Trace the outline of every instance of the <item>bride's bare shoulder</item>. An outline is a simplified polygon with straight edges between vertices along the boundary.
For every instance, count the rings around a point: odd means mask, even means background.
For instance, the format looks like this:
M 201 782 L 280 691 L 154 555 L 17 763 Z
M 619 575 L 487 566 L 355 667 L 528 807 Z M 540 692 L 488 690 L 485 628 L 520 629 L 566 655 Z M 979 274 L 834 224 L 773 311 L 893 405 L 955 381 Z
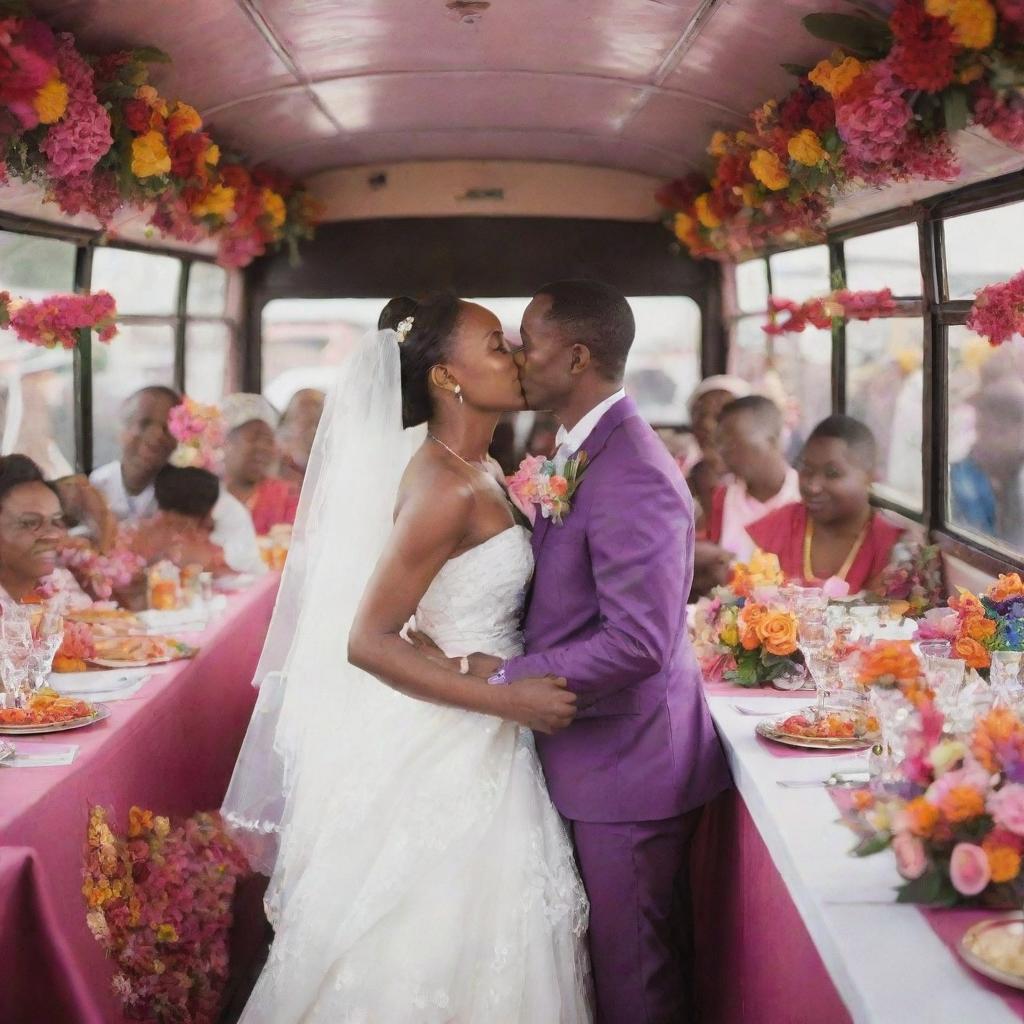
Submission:
M 449 521 L 455 529 L 461 530 L 472 513 L 475 498 L 473 483 L 460 471 L 460 467 L 438 457 L 428 449 L 421 448 L 410 461 L 401 480 L 395 508 L 395 520 L 412 518 L 421 521 L 427 518 L 431 520 L 443 519 Z

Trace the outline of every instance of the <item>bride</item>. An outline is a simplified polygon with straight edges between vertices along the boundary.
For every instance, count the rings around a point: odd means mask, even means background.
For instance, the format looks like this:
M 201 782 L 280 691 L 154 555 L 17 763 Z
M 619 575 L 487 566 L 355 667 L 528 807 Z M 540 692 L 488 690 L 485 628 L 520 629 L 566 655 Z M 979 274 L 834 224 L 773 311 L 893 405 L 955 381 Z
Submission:
M 293 543 L 259 669 L 260 696 L 225 800 L 224 815 L 258 869 L 272 875 L 265 903 L 277 935 L 242 1018 L 242 1024 L 586 1024 L 591 1018 L 585 936 L 588 908 L 565 828 L 548 797 L 529 729 L 553 732 L 572 721 L 575 699 L 562 681 L 547 677 L 494 687 L 427 658 L 401 636 L 410 617 L 454 660 L 478 651 L 505 658 L 521 653 L 520 619 L 533 565 L 528 532 L 516 523 L 486 457 L 499 414 L 524 407 L 517 369 L 497 318 L 481 306 L 446 297 L 420 304 L 397 298 L 383 310 L 380 326 L 347 362 L 321 423 L 301 499 Z

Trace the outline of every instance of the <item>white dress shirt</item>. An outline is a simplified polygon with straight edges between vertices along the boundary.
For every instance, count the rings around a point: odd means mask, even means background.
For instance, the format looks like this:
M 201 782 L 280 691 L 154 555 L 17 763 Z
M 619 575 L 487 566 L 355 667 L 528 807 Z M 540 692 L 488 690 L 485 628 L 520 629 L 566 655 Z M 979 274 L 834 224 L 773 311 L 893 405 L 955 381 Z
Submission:
M 219 497 L 212 511 L 214 526 L 210 539 L 222 548 L 228 566 L 236 572 L 258 574 L 265 572 L 266 567 L 260 555 L 255 531 L 250 513 L 222 484 Z M 137 495 L 130 495 L 126 490 L 119 460 L 95 469 L 90 476 L 90 481 L 105 497 L 113 513 L 119 520 L 131 522 L 154 515 L 158 510 L 152 483 Z
M 618 402 L 626 397 L 625 389 L 621 389 L 594 407 L 581 418 L 572 429 L 567 431 L 564 426 L 560 426 L 556 435 L 557 448 L 554 458 L 556 469 L 560 472 L 570 457 L 576 453 L 607 411 Z

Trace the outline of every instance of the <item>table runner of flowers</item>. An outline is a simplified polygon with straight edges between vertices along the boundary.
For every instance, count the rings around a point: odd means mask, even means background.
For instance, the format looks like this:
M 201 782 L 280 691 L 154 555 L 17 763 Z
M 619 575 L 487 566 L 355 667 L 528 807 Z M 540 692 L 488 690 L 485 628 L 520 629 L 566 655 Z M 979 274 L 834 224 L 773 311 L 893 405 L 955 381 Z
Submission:
M 302 184 L 273 169 L 247 166 L 241 159 L 221 152 L 195 109 L 181 100 L 167 100 L 149 82 L 149 65 L 169 60 L 159 50 L 144 48 L 94 55 L 82 53 L 71 33 L 55 31 L 38 17 L 4 16 L 0 13 L 0 184 L 11 178 L 42 185 L 47 199 L 70 216 L 86 211 L 108 228 L 118 210 L 154 205 L 149 224 L 164 236 L 191 243 L 212 236 L 218 244 L 218 262 L 225 267 L 244 267 L 271 246 L 285 244 L 294 250 L 298 240 L 311 237 L 319 209 Z
M 754 111 L 741 131 L 715 131 L 708 146 L 713 170 L 668 183 L 658 192 L 658 199 L 673 215 L 672 228 L 692 257 L 742 259 L 773 245 L 821 240 L 832 206 L 845 190 L 865 185 L 879 187 L 910 180 L 955 181 L 960 169 L 951 134 L 970 125 L 980 126 L 1005 145 L 1024 150 L 1024 3 L 1019 0 L 898 0 L 887 20 L 867 15 L 815 14 L 803 19 L 811 34 L 841 47 L 811 68 L 786 67 L 798 77 L 796 87 L 780 101 L 769 101 Z
M 228 942 L 236 883 L 249 872 L 244 858 L 224 833 L 218 815 L 199 813 L 173 828 L 169 819 L 134 806 L 129 810 L 127 833 L 119 836 L 111 829 L 105 808 L 92 807 L 88 825 L 83 888 L 89 929 L 116 965 L 112 986 L 127 1018 L 166 1024 L 185 1021 L 195 1024 L 214 1024 L 218 1019 L 229 967 Z

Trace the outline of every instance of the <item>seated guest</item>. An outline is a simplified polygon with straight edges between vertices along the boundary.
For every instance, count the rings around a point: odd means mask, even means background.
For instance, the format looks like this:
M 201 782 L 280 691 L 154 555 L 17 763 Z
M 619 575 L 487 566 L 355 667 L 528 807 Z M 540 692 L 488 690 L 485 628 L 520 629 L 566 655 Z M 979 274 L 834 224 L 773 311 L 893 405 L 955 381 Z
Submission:
M 759 550 L 777 555 L 785 577 L 806 586 L 818 585 L 834 576 L 846 581 L 852 594 L 869 589 L 886 568 L 904 531 L 871 508 L 869 498 L 876 460 L 876 443 L 869 428 L 854 418 L 835 414 L 819 423 L 806 442 L 798 464 L 801 501 L 779 508 L 746 528 Z
M 214 474 L 196 467 L 182 468 L 167 465 L 160 470 L 153 482 L 158 513 L 139 521 L 122 532 L 122 544 L 150 565 L 165 559 L 182 568 L 188 565 L 200 565 L 206 571 L 222 574 L 228 571 L 222 548 L 210 539 L 214 527 L 212 514 L 220 495 L 220 482 Z
M 750 385 L 741 378 L 725 374 L 711 376 L 701 381 L 693 391 L 688 402 L 690 425 L 701 448 L 702 458 L 710 462 L 712 467 L 721 472 L 725 471 L 716 447 L 719 417 L 723 408 L 731 402 L 751 394 Z
M 720 413 L 716 445 L 733 479 L 730 483 L 718 485 L 713 492 L 707 518 L 707 539 L 730 551 L 736 561 L 748 562 L 756 547 L 745 529 L 771 511 L 801 499 L 798 472 L 788 464 L 783 454 L 783 416 L 778 406 L 769 398 L 753 395 L 730 402 Z
M 85 608 L 92 603 L 70 572 L 58 565 L 58 554 L 67 537 L 64 515 L 57 493 L 44 479 L 40 468 L 27 456 L 15 454 L 0 457 L 0 599 L 20 603 L 37 603 L 44 599 L 52 600 L 63 610 Z
M 121 407 L 121 458 L 97 469 L 90 475 L 90 482 L 105 498 L 112 512 L 123 522 L 133 522 L 158 512 L 154 488 L 155 476 L 167 462 L 175 447 L 175 441 L 168 428 L 169 411 L 180 402 L 180 397 L 172 389 L 161 386 L 148 386 L 131 395 Z M 251 517 L 245 507 L 223 488 L 213 512 L 214 530 L 211 539 L 223 548 L 229 568 L 241 573 L 262 573 L 266 569 L 260 556 Z
M 297 491 L 301 489 L 308 461 L 325 402 L 325 393 L 315 389 L 307 388 L 296 391 L 286 407 L 277 430 L 277 439 L 280 455 L 278 476 Z
M 277 454 L 275 435 L 277 414 L 268 401 L 259 394 L 237 393 L 227 396 L 219 403 L 226 433 L 223 476 L 226 490 L 249 509 L 257 535 L 265 536 L 276 525 L 294 523 L 299 491 L 271 473 Z

